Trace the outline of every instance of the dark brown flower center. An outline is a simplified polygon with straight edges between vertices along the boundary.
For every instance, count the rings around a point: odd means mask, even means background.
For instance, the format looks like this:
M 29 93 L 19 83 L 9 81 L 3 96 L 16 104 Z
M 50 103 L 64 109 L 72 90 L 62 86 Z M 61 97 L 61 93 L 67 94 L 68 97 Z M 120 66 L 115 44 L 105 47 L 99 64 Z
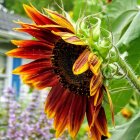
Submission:
M 89 90 L 90 80 L 92 76 L 92 72 L 89 70 L 88 70 L 82 74 L 78 75 L 74 75 L 72 71 L 72 68 L 74 63 L 81 53 L 85 50 L 86 46 L 75 45 L 67 43 L 62 40 L 59 40 L 55 45 L 53 52 L 52 62 L 55 67 L 54 72 L 60 77 L 60 81 L 62 85 L 66 88 L 67 88 L 74 93 L 82 95 L 86 95 L 89 96 Z

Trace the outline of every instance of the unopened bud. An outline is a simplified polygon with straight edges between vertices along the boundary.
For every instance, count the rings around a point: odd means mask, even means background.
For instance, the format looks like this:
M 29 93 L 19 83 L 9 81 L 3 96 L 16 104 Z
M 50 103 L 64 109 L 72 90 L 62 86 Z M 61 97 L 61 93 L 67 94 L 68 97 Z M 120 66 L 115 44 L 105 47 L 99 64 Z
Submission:
M 90 33 L 91 33 L 92 40 L 95 42 L 97 42 L 99 40 L 100 34 L 101 30 L 100 32 L 101 24 L 101 20 L 99 18 L 95 17 L 96 18 L 93 18 L 95 23 L 92 25 Z

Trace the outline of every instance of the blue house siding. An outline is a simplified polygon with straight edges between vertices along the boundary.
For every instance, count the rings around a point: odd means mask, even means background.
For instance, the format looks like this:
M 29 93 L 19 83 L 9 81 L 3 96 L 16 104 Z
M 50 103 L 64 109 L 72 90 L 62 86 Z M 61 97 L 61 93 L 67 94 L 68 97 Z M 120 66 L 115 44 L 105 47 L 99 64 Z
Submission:
M 12 88 L 13 86 L 16 92 L 16 97 L 19 97 L 20 89 L 20 77 L 17 75 L 12 75 Z M 21 59 L 17 58 L 13 58 L 13 69 L 14 69 L 21 65 L 22 61 Z

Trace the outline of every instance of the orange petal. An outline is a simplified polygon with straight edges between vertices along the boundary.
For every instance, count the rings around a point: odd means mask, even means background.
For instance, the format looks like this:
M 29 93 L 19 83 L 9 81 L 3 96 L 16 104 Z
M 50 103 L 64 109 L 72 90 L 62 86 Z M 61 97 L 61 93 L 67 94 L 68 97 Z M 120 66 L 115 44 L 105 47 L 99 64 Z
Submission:
M 8 56 L 12 56 L 18 58 L 34 59 L 47 58 L 51 56 L 52 54 L 52 52 L 47 50 L 46 46 L 45 48 L 41 47 L 42 48 L 36 48 L 31 46 L 31 47 L 26 48 L 24 47 L 17 48 L 10 51 L 6 53 Z
M 42 30 L 34 28 L 17 28 L 15 29 L 16 31 L 25 32 L 31 35 L 37 39 L 44 42 L 48 43 L 49 41 L 52 45 L 53 44 L 59 39 L 59 37 L 51 33 L 51 31 L 47 30 Z
M 45 42 L 34 40 L 11 40 L 11 42 L 15 45 L 19 47 L 26 47 L 31 48 L 32 45 L 32 48 L 45 48 L 46 50 L 50 50 L 50 51 L 54 48 L 53 44 L 49 44 Z
M 95 122 L 96 122 L 96 126 L 102 135 L 107 136 L 108 134 L 108 130 L 106 117 L 105 112 L 103 108 L 104 107 L 101 107 L 97 118 Z
M 40 83 L 41 83 L 45 80 L 50 78 L 51 76 L 51 78 L 56 76 L 53 74 L 53 70 L 48 68 L 49 69 L 45 68 L 41 70 L 36 73 L 31 75 L 30 73 L 30 76 L 25 80 L 29 81 L 31 81 L 29 82 L 34 84 L 39 82 Z
M 71 107 L 69 111 L 68 118 L 68 130 L 70 134 L 74 139 L 77 134 L 84 119 L 84 117 L 86 110 L 86 96 L 76 95 L 76 93 L 73 97 L 72 104 L 71 102 Z
M 90 54 L 88 60 L 90 69 L 96 76 L 99 72 L 100 68 L 102 62 L 95 54 L 91 53 Z
M 86 71 L 87 71 L 89 67 L 88 60 L 88 59 L 90 52 L 88 49 L 86 49 L 82 52 L 84 53 L 81 53 L 77 60 L 75 62 L 72 69 L 74 74 L 76 75 L 81 74 Z
M 56 35 L 61 37 L 65 42 L 76 45 L 86 45 L 85 42 L 84 42 L 81 40 L 74 34 L 67 32 L 56 32 L 52 31 L 52 33 Z
M 103 92 L 102 87 L 99 91 L 99 94 L 97 96 L 95 93 L 94 98 L 94 106 L 98 106 L 98 105 L 102 104 L 103 98 Z
M 32 86 L 36 87 L 38 89 L 42 89 L 44 88 L 53 86 L 57 84 L 59 80 L 57 76 L 53 73 L 52 69 L 48 68 L 44 67 L 46 68 L 42 68 L 38 69 L 40 68 L 33 70 L 32 69 L 32 73 L 22 75 L 21 73 L 22 79 L 24 83 L 28 83 L 32 84 Z
M 90 130 L 90 139 L 93 140 L 101 140 L 102 135 L 96 126 L 95 124 Z
M 114 112 L 114 109 L 111 97 L 109 92 L 107 88 L 108 87 L 104 87 L 108 97 L 110 108 L 112 116 L 112 122 L 115 127 L 115 125 Z
M 48 79 L 45 78 L 41 81 L 40 81 L 33 83 L 33 86 L 38 89 L 40 90 L 47 87 L 51 87 L 56 85 L 59 81 L 58 77 L 56 75 L 52 74 L 53 75 L 48 75 L 50 76 L 46 78 Z
M 98 102 L 98 100 L 100 97 L 99 98 L 100 93 L 100 89 L 98 89 L 94 96 L 94 106 L 96 106 Z
M 68 29 L 72 32 L 74 33 L 74 29 L 72 25 L 65 17 L 61 15 L 56 12 L 52 11 L 48 9 L 45 9 L 45 10 L 55 21 L 57 23 L 63 27 L 67 28 Z
M 30 74 L 31 75 L 36 73 L 43 69 L 48 70 L 46 69 L 51 70 L 52 69 L 51 62 L 47 59 L 39 59 L 37 60 L 36 60 L 27 64 L 24 64 L 24 65 L 17 67 L 19 68 L 14 69 L 13 73 L 16 74 L 22 74 L 22 75 L 26 74 Z
M 61 103 L 58 104 L 59 107 L 58 108 L 56 112 L 56 114 L 54 120 L 54 127 L 56 130 L 56 137 L 62 136 L 61 135 L 64 131 L 67 126 L 68 122 L 68 114 L 70 109 L 73 96 L 72 92 L 71 94 L 70 91 L 66 90 L 64 94 L 65 94 L 65 97 L 62 96 L 61 99 Z M 62 105 L 59 105 L 60 104 Z
M 52 24 L 56 25 L 57 23 L 50 19 L 46 16 L 39 12 L 35 7 L 26 5 L 27 4 L 23 4 L 23 6 L 28 16 L 37 24 L 43 25 L 48 24 Z
M 100 72 L 97 76 L 95 75 L 93 76 L 90 82 L 90 96 L 94 96 L 99 89 L 101 88 L 102 84 L 102 76 Z
M 92 96 L 93 97 L 89 97 L 88 100 L 86 110 L 86 114 L 89 126 L 89 128 L 90 130 L 92 126 L 93 126 L 96 119 L 100 110 L 101 105 L 95 106 L 94 105 L 94 97 Z
M 47 25 L 49 24 L 45 25 L 47 24 L 43 25 L 30 24 L 19 21 L 16 21 L 18 22 L 14 22 L 18 24 L 23 28 L 34 28 L 43 30 L 47 30 L 59 32 L 63 31 L 65 28 L 59 25 L 55 25 L 51 24 Z
M 56 105 L 60 102 L 61 98 L 62 97 L 65 90 L 59 83 L 55 86 L 53 86 L 49 93 L 49 95 L 47 97 L 45 104 L 45 113 L 47 113 L 48 117 L 51 118 L 55 116 L 56 111 L 56 107 L 59 107 Z

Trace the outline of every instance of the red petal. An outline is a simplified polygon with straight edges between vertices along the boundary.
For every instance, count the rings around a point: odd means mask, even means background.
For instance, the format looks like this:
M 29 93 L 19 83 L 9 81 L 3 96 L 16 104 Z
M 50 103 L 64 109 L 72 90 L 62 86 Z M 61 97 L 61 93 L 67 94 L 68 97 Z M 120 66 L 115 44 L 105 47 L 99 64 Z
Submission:
M 98 89 L 99 91 L 102 85 L 102 75 L 100 72 L 98 75 L 94 75 L 91 80 L 90 83 L 90 96 L 93 96 L 97 93 Z
M 45 69 L 47 68 L 43 69 L 39 71 L 33 75 L 31 77 L 31 75 L 25 80 L 32 82 L 30 83 L 35 83 L 38 82 L 36 83 L 40 82 L 40 83 L 47 79 L 51 78 L 49 77 L 53 78 L 50 76 L 55 76 L 53 73 L 52 69 Z
M 27 64 L 21 66 L 17 68 L 12 72 L 15 74 L 34 74 L 38 72 L 43 69 L 48 69 L 48 70 L 52 69 L 51 63 L 49 59 L 39 59 L 37 60 L 36 60 Z
M 7 55 L 19 58 L 34 59 L 46 58 L 50 58 L 52 55 L 52 51 L 48 51 L 47 49 L 42 47 L 43 48 L 36 48 L 31 46 L 31 47 L 26 48 L 28 47 L 22 47 L 14 49 L 6 53 Z
M 88 61 L 88 59 L 90 52 L 88 49 L 85 49 L 80 55 L 75 62 L 73 66 L 73 73 L 77 75 L 77 74 L 81 74 L 87 70 L 88 70 L 89 66 Z
M 43 42 L 35 40 L 12 40 L 12 43 L 17 46 L 20 47 L 32 47 L 30 46 L 41 48 L 43 47 L 44 49 L 44 47 L 49 50 L 53 50 L 51 49 L 55 46 L 53 44 L 46 42 L 48 43 L 44 42 Z
M 48 30 L 58 32 L 65 31 L 69 31 L 67 29 L 59 25 L 50 25 L 52 24 L 46 25 L 48 24 L 42 25 L 30 24 L 22 22 L 16 22 L 18 25 L 19 23 L 22 28 L 30 28 L 28 29 L 34 28 L 42 30 Z
M 93 140 L 101 140 L 102 135 L 96 126 L 96 124 L 91 128 L 90 133 L 90 139 Z
M 86 109 L 86 98 L 88 97 L 84 96 L 74 94 L 76 95 L 73 96 L 73 100 L 72 101 L 70 110 L 68 116 L 69 120 L 68 118 L 68 128 L 70 135 L 74 138 L 77 134 L 84 119 L 84 117 Z
M 111 97 L 109 92 L 107 88 L 108 87 L 104 87 L 105 91 L 106 91 L 109 103 L 112 117 L 112 122 L 115 127 L 115 125 L 114 113 L 114 109 Z
M 31 19 L 32 17 L 32 21 L 33 19 L 35 23 L 38 24 L 42 25 L 47 24 L 55 24 L 56 26 L 56 23 L 52 20 L 50 19 L 46 16 L 41 13 L 35 8 L 33 6 L 29 6 L 24 4 L 23 6 L 27 14 Z
M 50 77 L 47 77 L 47 80 L 46 78 L 44 79 L 41 81 L 34 83 L 33 82 L 33 86 L 37 88 L 38 89 L 43 89 L 43 88 L 55 86 L 59 81 L 58 77 L 56 75 L 52 74 L 51 75 L 47 75 Z
M 45 9 L 47 12 L 55 21 L 56 22 L 63 27 L 67 28 L 68 30 L 74 33 L 74 29 L 72 25 L 65 17 L 61 15 L 56 12 L 52 11 L 48 9 Z
M 90 69 L 94 74 L 94 75 L 98 75 L 99 74 L 101 63 L 102 65 L 102 60 L 98 58 L 95 54 L 91 53 L 90 54 L 88 58 L 89 65 Z
M 53 44 L 59 39 L 59 37 L 51 33 L 51 31 L 47 30 L 49 31 L 45 30 L 46 31 L 34 28 L 30 29 L 31 28 L 16 28 L 16 30 L 21 32 L 25 32 L 31 35 L 39 40 L 46 42 L 49 42 Z
M 96 126 L 102 135 L 107 136 L 108 134 L 108 130 L 106 117 L 105 112 L 103 108 L 104 107 L 101 107 L 97 118 L 96 121 Z
M 61 98 L 61 103 L 59 100 L 59 103 L 57 105 L 56 114 L 54 120 L 54 126 L 56 130 L 56 137 L 60 136 L 63 132 L 67 126 L 68 120 L 68 115 L 70 108 L 72 100 L 73 94 L 71 93 L 67 90 L 63 93 L 63 96 Z
M 93 126 L 96 119 L 100 110 L 101 105 L 95 106 L 94 105 L 94 97 L 92 96 L 93 97 L 89 97 L 87 102 L 86 113 L 87 118 L 88 122 L 90 128 Z
M 48 117 L 54 117 L 56 110 L 55 106 L 56 108 L 56 106 L 60 101 L 64 91 L 66 90 L 59 84 L 55 85 L 57 86 L 52 87 L 52 88 L 46 100 L 45 107 L 45 112 L 47 113 Z

